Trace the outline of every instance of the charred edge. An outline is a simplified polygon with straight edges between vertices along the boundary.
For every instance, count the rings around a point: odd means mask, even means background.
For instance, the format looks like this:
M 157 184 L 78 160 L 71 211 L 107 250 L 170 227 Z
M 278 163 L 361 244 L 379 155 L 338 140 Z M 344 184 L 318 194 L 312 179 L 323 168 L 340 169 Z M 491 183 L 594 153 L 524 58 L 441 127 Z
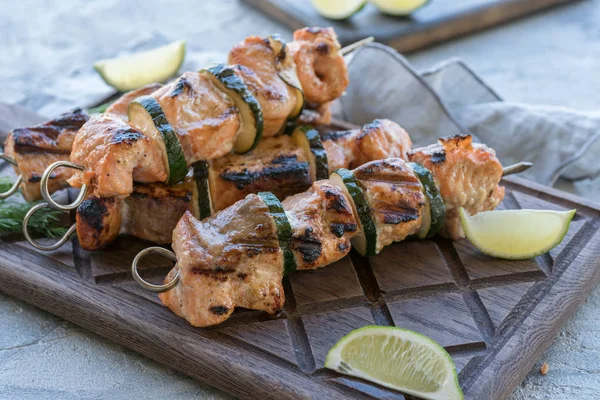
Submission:
M 238 273 L 237 276 L 240 280 L 245 280 L 247 278 L 247 274 L 245 273 Z
M 381 122 L 378 118 L 372 122 L 368 124 L 363 125 L 363 126 L 357 138 L 359 140 L 370 134 L 375 131 L 381 129 Z
M 95 198 L 85 200 L 78 208 L 77 213 L 78 217 L 87 225 L 96 231 L 100 231 L 104 228 L 103 219 L 108 212 L 107 204 L 114 203 L 115 199 L 113 198 L 105 198 L 101 199 Z
M 313 234 L 313 227 L 307 227 L 302 235 L 298 236 L 294 236 L 294 240 L 299 242 L 294 246 L 298 252 L 299 251 L 302 256 L 303 261 L 310 264 L 317 260 L 321 256 L 322 250 L 322 244 Z
M 274 164 L 290 164 L 297 161 L 297 156 L 295 155 L 282 155 L 273 159 L 272 162 Z
M 112 140 L 112 143 L 117 144 L 124 144 L 131 145 L 139 140 L 145 136 L 133 128 L 117 128 L 114 133 Z
M 157 195 L 156 191 L 150 186 L 139 182 L 135 182 L 134 189 L 130 196 L 131 197 L 137 199 L 143 200 L 148 198 L 153 200 L 162 202 L 168 199 L 176 201 L 182 200 L 189 203 L 192 198 L 192 192 L 188 190 L 182 191 L 184 190 L 179 191 L 169 187 L 165 187 L 166 192 L 165 195 Z
M 191 89 L 191 85 L 190 84 L 185 77 L 181 76 L 177 81 L 173 90 L 169 96 L 172 98 L 178 96 L 185 91 Z
M 226 270 L 218 266 L 213 269 L 205 269 L 197 267 L 192 268 L 191 271 L 192 274 L 204 276 L 209 277 L 217 281 L 223 282 L 227 281 L 230 274 L 234 272 L 233 270 Z
M 352 212 L 349 206 L 346 201 L 345 196 L 340 193 L 340 192 L 329 189 L 327 189 L 324 193 L 327 200 L 327 204 L 326 209 L 329 211 L 334 211 L 338 213 L 350 214 Z
M 53 142 L 63 131 L 76 131 L 80 129 L 90 117 L 82 109 L 77 109 L 70 113 L 63 114 L 57 118 L 48 122 L 31 127 L 17 128 L 12 131 L 13 137 L 15 141 L 15 150 L 22 152 L 26 151 L 35 152 L 39 151 L 40 144 L 44 143 L 46 139 Z M 45 152 L 63 154 L 70 154 L 70 151 L 50 149 Z
M 418 210 L 414 209 L 408 209 L 403 211 L 378 211 L 383 215 L 385 224 L 395 225 L 398 224 L 415 220 L 419 218 L 419 214 Z
M 297 162 L 295 163 L 281 163 L 280 166 L 274 167 L 268 167 L 258 171 L 249 171 L 245 168 L 240 172 L 236 172 L 225 169 L 220 175 L 221 179 L 235 184 L 238 190 L 243 190 L 248 186 L 260 180 L 277 180 L 289 178 L 295 181 L 307 181 L 309 178 L 309 167 L 307 162 Z
M 390 162 L 386 160 L 378 160 L 378 161 L 363 165 L 364 166 L 359 167 L 356 173 L 361 174 L 369 174 L 369 175 L 381 173 L 388 173 L 392 171 L 398 171 L 400 172 L 405 170 L 402 164 Z
M 349 248 L 350 246 L 348 244 L 344 243 L 339 243 L 337 247 L 340 252 L 346 252 Z
M 347 130 L 345 131 L 334 131 L 321 134 L 321 140 L 324 141 L 326 140 L 335 141 L 341 138 L 352 134 L 357 132 L 354 130 Z
M 321 55 L 325 55 L 329 54 L 330 50 L 330 46 L 326 43 L 318 43 L 315 49 L 317 53 Z
M 49 124 L 59 127 L 63 129 L 76 130 L 80 128 L 84 123 L 88 121 L 90 117 L 85 111 L 80 108 L 77 108 L 72 111 L 61 115 L 57 118 L 49 122 L 51 123 Z
M 446 154 L 444 150 L 440 150 L 442 151 L 432 153 L 431 158 L 430 158 L 432 163 L 438 165 L 436 164 L 441 164 L 445 162 L 446 160 Z
M 331 223 L 330 226 L 330 231 L 339 238 L 340 238 L 347 232 L 355 232 L 357 229 L 357 224 L 351 223 Z
M 469 134 L 455 134 L 457 135 L 453 135 L 439 138 L 439 141 L 443 142 L 447 142 L 456 141 L 456 142 L 464 140 L 469 138 L 472 136 Z
M 225 306 L 212 306 L 214 307 L 210 307 L 209 310 L 210 312 L 216 315 L 221 315 L 225 314 L 229 312 L 229 308 Z
M 41 181 L 41 176 L 37 175 L 31 175 L 28 180 L 28 183 L 37 183 Z

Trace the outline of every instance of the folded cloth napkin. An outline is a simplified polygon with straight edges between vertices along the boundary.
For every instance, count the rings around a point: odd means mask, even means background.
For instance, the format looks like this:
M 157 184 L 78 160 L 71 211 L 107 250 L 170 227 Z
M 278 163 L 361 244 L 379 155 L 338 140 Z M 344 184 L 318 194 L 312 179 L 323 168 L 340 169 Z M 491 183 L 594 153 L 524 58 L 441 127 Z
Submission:
M 546 185 L 554 185 L 559 178 L 573 182 L 572 189 L 579 194 L 595 200 L 600 194 L 600 162 L 596 155 L 600 154 L 600 113 L 582 113 L 565 108 L 522 104 L 506 102 L 460 60 L 451 60 L 423 73 L 416 72 L 407 60 L 392 48 L 377 43 L 364 46 L 348 56 L 350 83 L 344 96 L 334 103 L 334 116 L 358 124 L 367 123 L 376 118 L 388 118 L 400 124 L 408 131 L 416 145 L 432 144 L 439 137 L 471 132 L 476 141 L 484 142 L 495 149 L 500 160 L 506 165 L 522 161 L 531 161 L 535 166 L 521 175 Z M 89 106 L 112 94 L 112 89 L 103 83 L 90 65 L 73 69 L 67 76 L 57 79 L 48 94 L 52 93 L 52 100 L 35 109 L 50 117 L 78 106 Z M 183 70 L 197 70 L 213 62 L 225 62 L 227 53 L 189 50 Z M 151 40 L 143 38 L 128 45 L 125 53 L 142 50 L 159 44 L 168 43 L 168 39 L 158 34 L 152 34 Z
M 404 126 L 417 146 L 431 143 L 441 136 L 448 136 L 460 133 L 471 133 L 476 141 L 484 142 L 494 149 L 504 166 L 521 161 L 531 161 L 535 166 L 521 175 L 546 185 L 554 185 L 558 179 L 588 182 L 575 188 L 578 194 L 594 199 L 600 194 L 600 161 L 597 156 L 600 152 L 600 113 L 582 113 L 567 108 L 506 102 L 460 60 L 451 60 L 421 74 L 415 71 L 406 59 L 393 49 L 379 44 L 371 44 L 361 48 L 350 55 L 348 61 L 350 84 L 344 96 L 335 104 L 334 116 L 361 125 L 376 118 L 388 118 Z

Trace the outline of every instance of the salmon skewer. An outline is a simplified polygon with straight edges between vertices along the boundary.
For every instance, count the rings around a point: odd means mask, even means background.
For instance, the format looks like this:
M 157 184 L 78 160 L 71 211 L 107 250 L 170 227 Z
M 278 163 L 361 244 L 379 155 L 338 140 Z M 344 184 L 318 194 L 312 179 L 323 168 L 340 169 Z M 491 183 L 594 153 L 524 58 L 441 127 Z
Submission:
M 134 183 L 131 196 L 123 198 L 90 196 L 78 207 L 75 225 L 81 247 L 88 250 L 97 250 L 116 239 L 119 234 L 128 234 L 160 244 L 171 242 L 171 233 L 185 211 L 190 211 L 193 216 L 201 218 L 227 207 L 249 194 L 267 190 L 272 192 L 281 199 L 308 189 L 315 180 L 328 176 L 336 168 L 352 168 L 381 157 L 385 153 L 406 158 L 411 145 L 410 137 L 399 125 L 387 120 L 376 120 L 360 129 L 325 133 L 322 140 L 316 131 L 296 130 L 292 136 L 284 135 L 265 139 L 251 152 L 244 154 L 231 154 L 204 164 L 202 171 L 198 166 L 193 170 L 195 176 L 188 176 L 183 182 L 170 186 L 160 183 Z M 49 247 L 37 247 L 44 250 L 56 248 L 57 244 Z M 310 135 L 313 145 L 307 142 Z M 319 156 L 319 166 L 315 155 Z M 40 245 L 32 241 L 34 247 Z
M 472 145 L 470 135 L 441 139 L 439 145 L 413 150 L 409 157 L 434 165 L 429 171 L 420 164 L 408 163 L 399 157 L 369 162 L 350 171 L 342 169 L 331 174 L 330 178 L 313 183 L 310 189 L 279 202 L 269 193 L 251 194 L 227 208 L 201 221 L 186 211 L 173 232 L 173 257 L 177 263 L 165 279 L 165 285 L 151 285 L 142 280 L 137 272 L 137 263 L 142 256 L 155 251 L 153 247 L 138 254 L 132 266 L 134 277 L 146 289 L 157 292 L 162 302 L 175 313 L 199 328 L 224 322 L 238 306 L 275 314 L 281 310 L 285 300 L 281 280 L 285 274 L 297 270 L 321 268 L 346 256 L 352 244 L 361 254 L 374 255 L 387 245 L 414 236 L 425 237 L 442 229 L 441 233 L 455 239 L 462 235 L 456 231 L 453 209 L 464 203 L 478 212 L 494 208 L 502 199 L 504 191 L 499 185 L 503 170 L 493 151 L 486 147 Z M 488 194 L 472 189 L 459 197 L 465 186 L 476 187 L 483 182 Z M 441 217 L 442 224 L 436 228 L 433 214 Z M 441 214 L 433 206 L 444 209 Z M 438 195 L 443 203 L 435 202 Z

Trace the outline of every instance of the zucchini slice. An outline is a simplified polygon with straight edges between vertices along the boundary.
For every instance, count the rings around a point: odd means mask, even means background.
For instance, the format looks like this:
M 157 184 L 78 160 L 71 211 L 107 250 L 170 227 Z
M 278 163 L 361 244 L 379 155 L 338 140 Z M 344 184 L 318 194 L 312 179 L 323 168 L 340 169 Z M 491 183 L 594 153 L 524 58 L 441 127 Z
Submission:
M 159 103 L 152 96 L 141 96 L 131 102 L 128 108 L 128 119 L 131 124 L 152 139 L 159 147 L 163 155 L 163 160 L 167 173 L 167 180 L 164 182 L 170 185 L 174 185 L 184 179 L 188 172 L 188 168 L 180 142 L 174 130 L 168 122 L 164 113 Z
M 283 251 L 284 267 L 284 274 L 288 274 L 296 270 L 296 262 L 291 248 L 292 238 L 292 229 L 284 209 L 280 201 L 270 192 L 259 192 L 258 195 L 267 206 L 272 217 L 276 225 L 280 247 Z
M 217 88 L 230 97 L 240 112 L 241 119 L 241 123 L 234 146 L 235 153 L 245 153 L 255 148 L 262 136 L 264 123 L 262 109 L 260 104 L 250 91 L 242 79 L 235 75 L 233 67 L 222 64 L 216 64 L 199 72 L 209 78 Z
M 341 189 L 352 201 L 354 213 L 358 216 L 358 220 L 361 231 L 359 235 L 351 239 L 352 246 L 363 256 L 372 256 L 376 255 L 377 238 L 377 230 L 375 222 L 372 216 L 371 208 L 363 191 L 353 173 L 346 169 L 342 168 L 333 172 L 330 176 L 330 182 Z
M 423 216 L 423 224 L 418 233 L 419 238 L 430 238 L 436 235 L 441 229 L 444 222 L 446 210 L 445 204 L 439 190 L 439 188 L 432 173 L 422 165 L 411 161 L 408 165 L 417 176 L 423 186 L 424 192 L 426 199 L 425 213 Z M 429 223 L 429 226 L 425 232 L 426 227 L 424 226 Z
M 201 220 L 211 215 L 213 209 L 211 199 L 209 181 L 208 183 L 209 165 L 207 161 L 202 160 L 194 164 L 193 169 L 194 176 L 196 187 L 198 193 L 197 202 L 198 202 L 199 218 Z
M 295 121 L 300 115 L 304 107 L 305 103 L 304 93 L 300 81 L 298 77 L 295 63 L 292 57 L 287 52 L 286 43 L 279 35 L 275 34 L 268 37 L 269 44 L 276 56 L 275 55 L 276 68 L 281 79 L 290 87 L 295 94 L 296 100 L 295 106 L 288 118 L 289 123 Z
M 309 161 L 311 180 L 314 182 L 318 180 L 327 179 L 329 174 L 327 154 L 324 148 L 319 134 L 316 130 L 311 128 L 310 126 L 304 125 L 296 128 L 293 133 L 292 137 L 300 148 L 302 148 L 306 155 Z

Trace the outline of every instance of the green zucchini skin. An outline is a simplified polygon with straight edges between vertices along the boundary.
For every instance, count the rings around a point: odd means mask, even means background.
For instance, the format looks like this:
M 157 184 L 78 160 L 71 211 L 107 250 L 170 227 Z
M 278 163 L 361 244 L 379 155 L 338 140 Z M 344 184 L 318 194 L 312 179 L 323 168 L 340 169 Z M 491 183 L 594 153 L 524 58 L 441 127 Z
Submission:
M 442 227 L 445 219 L 446 209 L 445 204 L 439 190 L 439 188 L 432 173 L 421 164 L 415 162 L 411 162 L 407 165 L 412 169 L 419 179 L 425 190 L 425 193 L 429 198 L 431 214 L 431 224 L 428 232 L 426 238 L 430 238 L 438 234 Z
M 373 219 L 371 209 L 363 190 L 352 172 L 345 168 L 341 168 L 331 173 L 339 176 L 347 189 L 356 208 L 357 213 L 362 226 L 363 233 L 366 241 L 366 249 L 363 256 L 374 256 L 378 253 L 376 252 L 377 238 L 377 230 L 375 222 Z
M 284 266 L 284 276 L 296 270 L 296 262 L 291 248 L 292 240 L 292 229 L 284 209 L 280 201 L 270 192 L 259 192 L 258 195 L 268 207 L 270 213 L 276 224 L 280 246 L 283 252 Z
M 318 131 L 307 125 L 297 126 L 293 134 L 303 135 L 308 145 L 307 151 L 310 151 L 310 155 L 307 154 L 307 158 L 311 156 L 314 161 L 315 175 L 316 180 L 328 179 L 329 175 L 329 170 L 327 154 L 320 137 Z M 299 138 L 295 140 L 299 141 Z
M 247 106 L 241 106 L 238 102 L 233 99 L 239 109 L 243 119 L 253 119 L 250 121 L 242 121 L 242 135 L 253 135 L 254 139 L 247 139 L 246 137 L 238 138 L 234 147 L 234 152 L 243 154 L 255 148 L 262 138 L 264 123 L 262 109 L 259 102 L 253 95 L 241 78 L 235 74 L 235 69 L 231 66 L 223 64 L 216 64 L 199 72 L 216 78 L 215 79 L 235 96 L 239 96 L 239 99 Z M 241 109 L 247 107 L 247 109 Z
M 184 153 L 178 138 L 175 132 L 167 120 L 165 115 L 159 103 L 153 97 L 145 95 L 137 98 L 131 103 L 128 110 L 128 114 L 134 110 L 134 107 L 140 107 L 144 108 L 151 118 L 156 128 L 160 133 L 164 141 L 167 154 L 167 158 L 169 167 L 169 175 L 166 182 L 169 185 L 173 185 L 184 179 L 188 172 L 188 168 Z
M 207 161 L 202 160 L 196 163 L 195 163 L 193 167 L 195 183 L 198 191 L 198 204 L 199 216 L 201 220 L 211 215 L 212 215 L 210 189 L 208 180 L 209 166 Z

